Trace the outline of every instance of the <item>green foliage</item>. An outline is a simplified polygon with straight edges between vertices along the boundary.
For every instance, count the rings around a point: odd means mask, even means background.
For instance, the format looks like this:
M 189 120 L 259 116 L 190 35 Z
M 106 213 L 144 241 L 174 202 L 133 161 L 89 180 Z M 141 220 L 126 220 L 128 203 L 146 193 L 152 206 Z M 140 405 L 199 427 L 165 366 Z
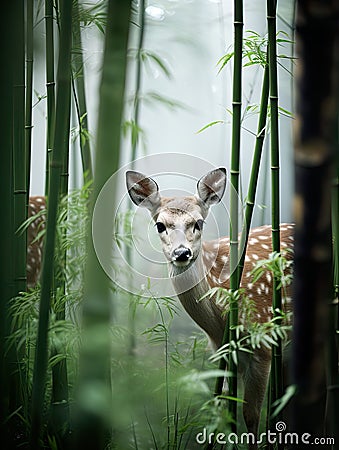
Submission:
M 146 68 L 148 67 L 152 67 L 152 64 L 162 72 L 168 79 L 172 79 L 172 74 L 169 68 L 163 59 L 156 53 L 152 51 L 145 49 L 140 49 L 139 57 L 141 61 L 145 64 Z
M 282 253 L 278 252 L 273 252 L 269 255 L 269 259 L 258 261 L 252 272 L 253 276 L 253 282 L 257 282 L 267 271 L 270 271 L 275 278 L 276 278 L 278 282 L 277 289 L 285 288 L 291 284 L 293 276 L 291 271 L 293 262 L 292 259 L 287 259 Z
M 255 65 L 259 65 L 265 67 L 267 63 L 267 57 L 268 35 L 261 35 L 255 31 L 251 30 L 248 30 L 243 39 L 243 57 L 244 61 L 243 66 L 247 67 Z M 219 68 L 219 74 L 234 57 L 234 51 L 229 51 L 217 61 L 217 65 Z M 293 44 L 293 41 L 289 38 L 288 34 L 282 31 L 278 31 L 276 41 L 279 47 L 284 47 L 284 44 Z M 293 60 L 292 56 L 281 53 L 277 55 L 277 59 L 288 59 Z
M 235 327 L 236 340 L 232 340 L 228 343 L 218 349 L 211 357 L 211 361 L 215 362 L 223 358 L 229 359 L 230 356 L 237 366 L 238 364 L 238 352 L 249 353 L 253 353 L 254 350 L 262 347 L 263 346 L 269 349 L 277 345 L 279 339 L 287 342 L 288 336 L 291 329 L 291 313 L 285 313 L 281 311 L 277 311 L 277 315 L 266 322 L 262 323 L 253 321 L 245 326 L 241 323 Z
M 106 26 L 107 20 L 107 0 L 100 0 L 94 4 L 79 2 L 79 11 L 77 17 L 73 12 L 73 20 L 77 20 L 81 23 L 83 27 L 87 27 L 93 25 L 95 25 L 100 32 L 104 34 Z

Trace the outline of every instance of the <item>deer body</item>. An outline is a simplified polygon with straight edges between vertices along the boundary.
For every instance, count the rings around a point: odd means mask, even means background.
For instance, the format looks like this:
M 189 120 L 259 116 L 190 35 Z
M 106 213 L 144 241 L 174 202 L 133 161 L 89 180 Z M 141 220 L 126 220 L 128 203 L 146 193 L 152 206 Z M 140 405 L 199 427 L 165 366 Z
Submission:
M 43 238 L 37 236 L 45 226 L 46 222 L 46 218 L 45 214 L 37 214 L 46 210 L 46 199 L 42 196 L 33 196 L 29 198 L 28 211 L 28 218 L 36 216 L 35 220 L 30 223 L 27 233 L 27 262 L 26 266 L 27 286 L 28 288 L 32 288 L 37 284 L 39 277 L 41 268 L 43 245 Z
M 188 197 L 161 197 L 157 183 L 152 179 L 138 172 L 128 171 L 126 175 L 127 187 L 130 197 L 136 205 L 147 208 L 156 224 L 164 253 L 169 262 L 169 273 L 179 299 L 187 313 L 208 335 L 215 349 L 221 346 L 226 322 L 225 311 L 213 298 L 200 299 L 214 286 L 229 288 L 229 238 L 223 238 L 208 242 L 202 242 L 203 225 L 211 205 L 220 202 L 226 186 L 226 169 L 220 168 L 212 171 L 200 179 L 197 185 L 197 195 Z M 256 283 L 251 283 L 251 271 L 258 261 L 267 258 L 272 250 L 270 240 L 272 227 L 264 226 L 253 229 L 250 233 L 243 274 L 242 285 L 246 290 L 248 297 L 252 299 L 256 307 L 253 319 L 259 322 L 268 322 L 271 318 L 272 278 L 268 272 L 264 281 L 260 280 Z M 257 435 L 261 410 L 270 371 L 271 353 L 267 347 L 261 347 L 240 362 L 240 370 L 244 383 L 244 401 L 243 412 L 248 431 Z M 291 246 L 293 225 L 281 224 L 281 248 Z M 240 314 L 239 321 L 243 319 Z

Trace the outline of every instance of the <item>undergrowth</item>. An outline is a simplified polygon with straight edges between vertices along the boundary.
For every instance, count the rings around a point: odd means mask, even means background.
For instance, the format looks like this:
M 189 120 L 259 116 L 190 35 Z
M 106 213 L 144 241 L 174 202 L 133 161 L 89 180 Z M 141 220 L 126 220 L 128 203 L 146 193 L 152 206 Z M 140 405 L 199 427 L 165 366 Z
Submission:
M 227 394 L 214 399 L 213 391 L 215 377 L 235 375 L 218 371 L 215 363 L 218 359 L 233 357 L 237 363 L 238 352 L 250 353 L 260 345 L 273 346 L 277 338 L 287 339 L 289 328 L 289 316 L 281 311 L 280 322 L 275 318 L 263 325 L 250 321 L 255 307 L 242 289 L 235 293 L 220 288 L 209 291 L 209 295 L 215 296 L 217 302 L 227 308 L 227 303 L 236 299 L 240 301 L 242 312 L 247 322 L 246 327 L 242 324 L 237 326 L 237 341 L 228 343 L 211 356 L 206 337 L 198 330 L 188 334 L 178 332 L 177 322 L 184 320 L 178 302 L 172 298 L 155 296 L 149 283 L 138 295 L 133 295 L 136 344 L 133 353 L 128 351 L 130 335 L 128 305 L 132 295 L 122 291 L 112 284 L 118 318 L 111 324 L 113 399 L 111 412 L 114 448 L 149 449 L 188 449 L 201 448 L 195 438 L 204 428 L 210 433 L 230 430 L 231 422 L 225 403 Z M 65 292 L 54 292 L 49 329 L 49 348 L 55 351 L 50 351 L 45 402 L 45 439 L 52 442 L 48 425 L 48 414 L 52 399 L 52 367 L 62 360 L 67 362 L 70 402 L 71 409 L 77 384 L 79 353 L 81 342 L 81 308 L 83 279 L 86 260 L 86 232 L 88 224 L 87 209 L 89 190 L 89 186 L 75 192 L 62 201 L 58 222 L 58 249 L 55 259 L 62 258 L 66 249 L 66 264 L 57 263 L 58 270 L 64 271 L 66 282 Z M 13 299 L 11 309 L 13 319 L 12 332 L 8 340 L 8 345 L 15 348 L 18 356 L 17 368 L 21 377 L 22 408 L 14 413 L 22 424 L 23 434 L 23 447 L 30 425 L 30 401 L 39 309 L 40 285 Z M 262 270 L 281 270 L 283 274 L 290 264 L 285 263 L 281 255 L 272 255 L 268 261 L 259 263 L 253 274 L 258 279 Z M 129 234 L 131 215 L 119 216 L 116 244 L 121 247 L 131 245 Z M 59 320 L 57 313 L 63 306 L 67 312 L 64 320 Z M 290 277 L 283 275 L 280 280 L 286 286 L 290 281 Z

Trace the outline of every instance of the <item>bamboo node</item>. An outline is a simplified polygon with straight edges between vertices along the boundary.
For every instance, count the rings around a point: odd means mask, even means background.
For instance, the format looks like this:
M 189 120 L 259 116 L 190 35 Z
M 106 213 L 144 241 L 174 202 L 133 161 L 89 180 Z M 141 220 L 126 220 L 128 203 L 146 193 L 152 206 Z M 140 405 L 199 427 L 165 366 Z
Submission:
M 54 161 L 53 160 L 50 164 L 51 167 L 54 168 L 62 168 L 63 166 L 64 165 L 60 162 Z
M 279 170 L 280 168 L 280 166 L 271 166 L 271 170 Z
M 240 171 L 238 170 L 231 169 L 230 172 L 231 175 L 239 175 L 240 173 Z
M 46 82 L 46 86 L 48 87 L 49 86 L 55 86 L 56 82 L 55 84 L 55 81 L 49 81 L 51 82 Z

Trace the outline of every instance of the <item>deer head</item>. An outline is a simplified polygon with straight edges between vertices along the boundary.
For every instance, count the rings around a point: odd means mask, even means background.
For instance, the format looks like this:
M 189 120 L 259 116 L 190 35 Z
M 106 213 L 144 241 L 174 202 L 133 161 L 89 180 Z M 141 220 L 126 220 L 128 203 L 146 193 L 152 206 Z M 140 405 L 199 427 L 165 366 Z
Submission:
M 152 216 L 162 243 L 162 248 L 167 260 L 177 267 L 187 267 L 197 259 L 201 249 L 203 225 L 211 205 L 219 203 L 223 196 L 225 190 L 227 177 L 225 168 L 219 168 L 209 172 L 198 181 L 196 196 L 178 197 L 161 197 L 157 183 L 154 180 L 138 172 L 130 171 L 126 173 L 127 190 L 131 199 L 137 206 L 148 208 Z

